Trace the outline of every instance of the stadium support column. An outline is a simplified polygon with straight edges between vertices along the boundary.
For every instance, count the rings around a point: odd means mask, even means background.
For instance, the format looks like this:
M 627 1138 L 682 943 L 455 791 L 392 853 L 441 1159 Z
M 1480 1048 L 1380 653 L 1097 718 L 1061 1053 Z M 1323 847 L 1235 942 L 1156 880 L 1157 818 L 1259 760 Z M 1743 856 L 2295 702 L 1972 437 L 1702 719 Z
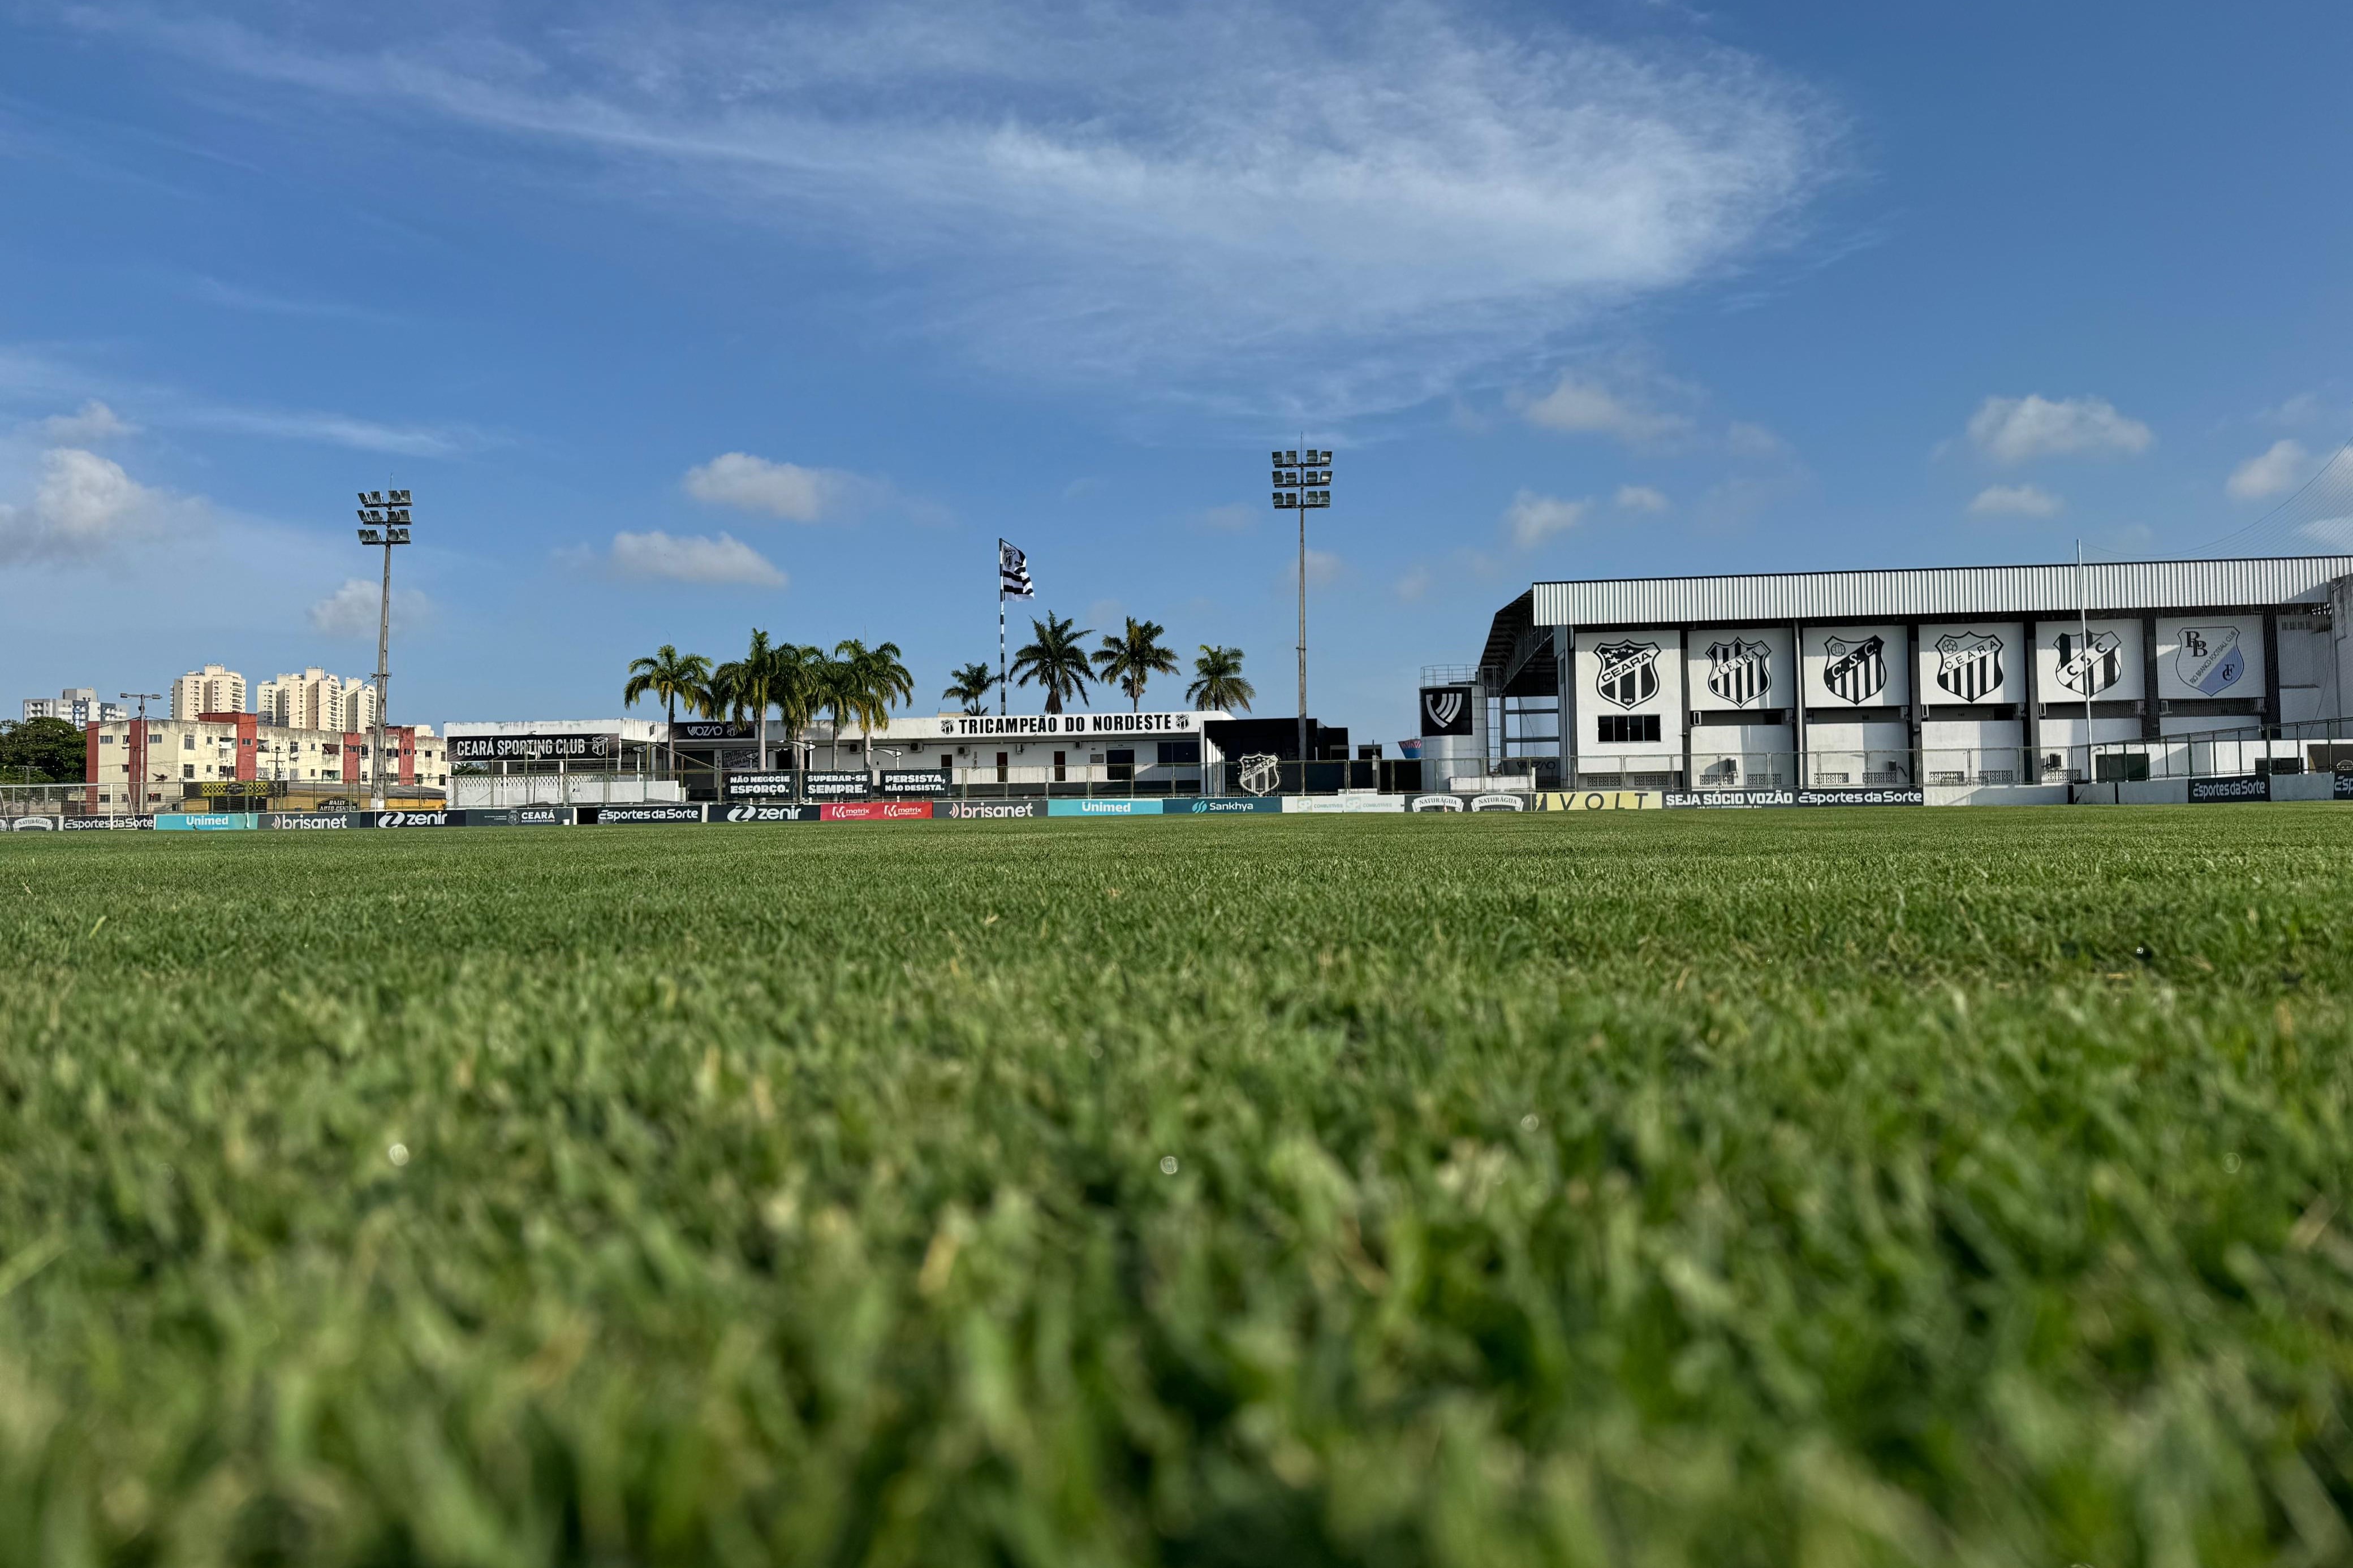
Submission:
M 1697 787 L 1692 766 L 1692 721 L 1691 694 L 1687 689 L 1690 627 L 1684 626 L 1677 629 L 1676 643 L 1678 705 L 1677 715 L 1682 744 L 1682 788 L 1687 790 Z
M 2140 619 L 2144 677 L 2140 730 L 2143 741 L 2154 742 L 2161 738 L 2162 731 L 2159 712 L 2156 617 L 2145 616 Z
M 2265 668 L 2264 676 L 2263 722 L 2270 727 L 2269 734 L 2275 736 L 2283 721 L 2283 713 L 2279 663 L 2278 614 L 2275 608 L 2266 608 L 2263 613 L 2262 631 Z
M 2039 623 L 2030 617 L 2022 621 L 2021 679 L 2025 696 L 2021 710 L 2021 739 L 2032 762 L 2031 767 L 2021 772 L 2021 782 L 2036 784 L 2042 783 L 2042 737 L 2041 728 L 2042 707 L 2039 665 Z
M 1793 622 L 1790 627 L 1792 637 L 1792 734 L 1794 752 L 1795 787 L 1810 787 L 1812 781 L 1807 721 L 1804 671 L 1804 637 L 1802 624 Z
M 1552 629 L 1556 676 L 1556 720 L 1561 789 L 1576 789 L 1576 727 L 1574 627 L 1557 626 Z
M 1906 622 L 1905 634 L 1907 703 L 1905 712 L 1912 779 L 1914 785 L 1925 785 L 1922 718 L 1925 709 L 1925 698 L 1920 686 L 1919 630 L 1916 622 Z

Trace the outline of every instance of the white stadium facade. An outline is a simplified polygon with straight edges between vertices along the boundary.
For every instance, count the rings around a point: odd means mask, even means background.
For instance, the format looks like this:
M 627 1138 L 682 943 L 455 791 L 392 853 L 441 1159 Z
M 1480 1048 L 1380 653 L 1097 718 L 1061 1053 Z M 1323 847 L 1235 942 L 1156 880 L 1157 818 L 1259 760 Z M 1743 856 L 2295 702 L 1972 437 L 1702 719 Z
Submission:
M 2345 639 L 2353 612 L 2353 555 L 1538 582 L 1498 612 L 1476 665 L 1425 669 L 1419 704 L 1425 786 L 1670 792 L 1888 791 L 1943 802 L 2165 798 L 2168 780 L 2327 773 L 2353 759 L 2345 704 L 2353 681 Z

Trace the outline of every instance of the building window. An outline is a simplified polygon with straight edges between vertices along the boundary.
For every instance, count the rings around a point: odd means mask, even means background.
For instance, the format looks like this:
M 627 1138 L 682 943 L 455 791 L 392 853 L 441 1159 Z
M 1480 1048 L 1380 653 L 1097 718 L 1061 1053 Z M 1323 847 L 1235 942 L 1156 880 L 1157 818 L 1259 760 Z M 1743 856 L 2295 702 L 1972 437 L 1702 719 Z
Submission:
M 1644 715 L 1603 715 L 1599 717 L 1597 741 L 1601 743 L 1627 743 L 1657 742 L 1661 738 L 1661 722 L 1658 714 Z
M 195 749 L 196 742 L 195 736 L 192 733 L 183 735 L 183 751 L 192 751 Z
M 1057 750 L 1053 754 L 1053 778 L 1055 782 L 1066 782 L 1066 752 Z
M 996 781 L 1001 784 L 1008 781 L 1009 754 L 1005 752 L 999 752 L 995 754 Z
M 194 779 L 195 775 L 195 769 L 194 764 L 184 764 L 184 779 Z

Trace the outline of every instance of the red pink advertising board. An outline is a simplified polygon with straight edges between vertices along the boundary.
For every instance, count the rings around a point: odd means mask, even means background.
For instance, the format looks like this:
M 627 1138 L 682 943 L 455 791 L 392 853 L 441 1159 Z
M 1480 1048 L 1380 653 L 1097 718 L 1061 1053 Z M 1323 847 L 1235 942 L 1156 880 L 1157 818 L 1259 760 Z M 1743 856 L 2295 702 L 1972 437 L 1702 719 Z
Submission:
M 929 820 L 933 815 L 932 803 L 928 801 L 882 801 L 831 803 L 821 806 L 821 821 L 882 821 Z

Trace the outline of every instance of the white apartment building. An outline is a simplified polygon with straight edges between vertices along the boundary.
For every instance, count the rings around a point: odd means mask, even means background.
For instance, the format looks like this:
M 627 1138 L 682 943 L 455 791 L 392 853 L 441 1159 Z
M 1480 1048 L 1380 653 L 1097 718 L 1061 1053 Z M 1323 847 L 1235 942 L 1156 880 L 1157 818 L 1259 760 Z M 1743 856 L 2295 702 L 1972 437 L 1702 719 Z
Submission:
M 376 690 L 364 677 L 341 678 L 313 666 L 298 674 L 284 672 L 259 685 L 255 708 L 264 725 L 352 732 L 373 729 L 376 713 Z
M 174 681 L 170 695 L 169 717 L 174 720 L 192 721 L 207 712 L 241 712 L 247 710 L 248 688 L 245 677 L 218 664 L 206 664 L 201 669 L 185 673 Z
M 120 702 L 101 701 L 93 689 L 65 689 L 58 699 L 29 698 L 23 700 L 23 718 L 26 720 L 40 718 L 61 719 L 85 729 L 90 723 L 117 721 L 125 717 L 126 710 Z

